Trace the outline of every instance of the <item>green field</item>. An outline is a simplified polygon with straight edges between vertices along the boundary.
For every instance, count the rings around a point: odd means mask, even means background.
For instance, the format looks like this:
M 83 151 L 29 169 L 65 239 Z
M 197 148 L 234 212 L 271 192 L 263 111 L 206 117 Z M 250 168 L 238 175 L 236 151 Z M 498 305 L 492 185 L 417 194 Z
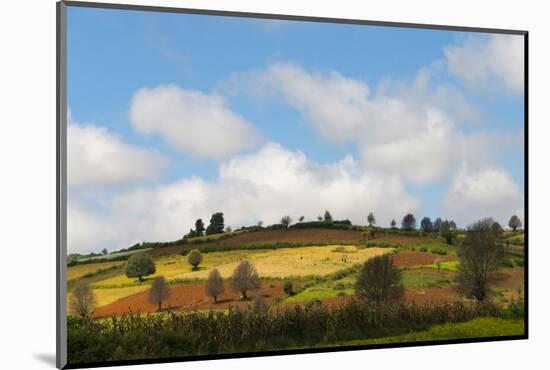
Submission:
M 395 343 L 416 342 L 440 340 L 445 340 L 504 336 L 516 336 L 524 334 L 524 320 L 507 320 L 499 318 L 478 318 L 467 322 L 457 323 L 450 323 L 438 325 L 434 325 L 428 329 L 423 331 L 416 331 L 408 334 L 402 335 L 362 340 L 356 340 L 340 342 L 330 345 L 343 346 Z
M 421 272 L 417 272 L 413 270 L 408 270 L 403 273 L 402 277 L 402 281 L 405 288 L 414 288 L 435 287 L 439 287 L 452 282 L 449 278 L 436 272 L 432 273 Z
M 338 246 L 344 249 L 335 251 L 337 246 L 323 246 L 319 247 L 285 248 L 273 250 L 259 250 L 245 251 L 241 250 L 222 252 L 205 253 L 203 261 L 198 271 L 193 271 L 185 256 L 173 255 L 157 258 L 156 263 L 156 273 L 148 278 L 150 280 L 156 276 L 164 276 L 167 280 L 188 279 L 205 279 L 214 267 L 218 269 L 223 277 L 228 278 L 241 260 L 245 259 L 253 263 L 261 277 L 282 278 L 294 276 L 309 276 L 313 275 L 324 276 L 349 267 L 355 264 L 364 262 L 371 257 L 392 252 L 392 248 L 358 248 L 354 246 Z M 127 278 L 122 272 L 117 276 L 98 281 L 93 284 L 94 288 L 119 287 L 146 284 L 148 282 L 140 283 L 133 279 Z M 344 261 L 342 255 L 346 256 Z
M 335 298 L 339 296 L 353 295 L 355 290 L 350 288 L 338 290 L 333 288 L 325 287 L 311 287 L 293 296 L 290 296 L 285 299 L 285 303 L 292 303 L 305 302 L 315 300 L 320 300 L 332 298 Z
M 519 335 L 524 333 L 522 293 L 524 257 L 507 250 L 495 280 L 490 283 L 488 304 L 479 306 L 456 288 L 459 263 L 456 245 L 447 245 L 437 234 L 380 232 L 374 240 L 350 239 L 348 243 L 327 241 L 336 236 L 346 240 L 346 231 L 338 230 L 337 234 L 324 230 L 248 232 L 190 240 L 184 246 L 159 244 L 156 248 L 125 253 L 145 252 L 152 256 L 156 272 L 140 281 L 125 275 L 125 261 L 91 262 L 68 267 L 69 299 L 73 288 L 82 283 L 89 284 L 95 296 L 96 308 L 90 321 L 69 321 L 69 340 L 74 349 L 73 359 L 80 359 L 82 354 L 93 360 L 114 360 L 137 356 L 148 358 L 161 356 L 282 349 L 380 344 Z M 356 295 L 356 283 L 366 261 L 379 255 L 392 255 L 404 293 L 399 300 L 380 304 Z M 231 287 L 231 276 L 243 259 L 252 262 L 261 280 L 249 293 L 247 300 L 241 298 L 241 292 Z M 170 294 L 161 312 L 148 299 L 153 279 L 162 275 L 170 285 Z M 206 294 L 205 286 L 208 275 L 216 267 L 223 277 L 225 290 L 216 302 Z M 196 271 L 188 262 L 189 251 L 200 243 L 203 259 Z M 120 334 L 115 325 L 129 325 L 131 335 Z M 182 331 L 179 323 L 196 329 Z M 291 293 L 283 287 L 290 282 L 292 286 Z M 235 238 L 248 242 L 241 245 Z M 313 245 L 313 240 L 320 240 L 320 244 Z M 516 233 L 510 237 L 518 238 L 521 234 Z M 218 339 L 212 340 L 213 331 Z M 352 235 L 362 235 L 354 230 Z

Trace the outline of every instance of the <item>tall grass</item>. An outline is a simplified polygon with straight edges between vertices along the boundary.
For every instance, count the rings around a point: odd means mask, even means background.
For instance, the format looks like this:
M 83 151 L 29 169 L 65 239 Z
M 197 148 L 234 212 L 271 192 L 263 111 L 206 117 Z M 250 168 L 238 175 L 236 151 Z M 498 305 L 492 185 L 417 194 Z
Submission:
M 311 346 L 348 340 L 376 338 L 403 334 L 416 330 L 428 329 L 429 325 L 469 321 L 477 317 L 491 317 L 522 318 L 523 310 L 519 308 L 505 310 L 490 302 L 477 304 L 453 303 L 443 303 L 435 305 L 395 304 L 378 305 L 366 304 L 354 300 L 333 309 L 317 303 L 300 306 L 271 308 L 267 307 L 243 309 L 230 308 L 227 313 L 217 312 L 169 313 L 165 315 L 147 315 L 131 314 L 106 320 L 96 320 L 68 317 L 68 359 L 70 363 L 135 359 L 273 350 Z

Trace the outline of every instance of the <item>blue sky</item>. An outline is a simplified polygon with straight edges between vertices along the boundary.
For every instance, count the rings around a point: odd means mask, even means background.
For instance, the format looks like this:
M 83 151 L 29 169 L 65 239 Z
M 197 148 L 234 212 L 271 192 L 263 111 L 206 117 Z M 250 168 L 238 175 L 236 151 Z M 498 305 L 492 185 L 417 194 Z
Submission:
M 509 215 L 523 212 L 523 158 L 521 140 L 523 122 L 522 63 L 517 62 L 522 37 L 508 37 L 446 31 L 173 14 L 68 7 L 68 102 L 76 139 L 69 140 L 69 209 L 75 212 L 74 222 L 69 211 L 69 250 L 116 249 L 136 240 L 175 239 L 187 231 L 195 218 L 209 219 L 209 212 L 224 205 L 181 199 L 170 190 L 180 184 L 182 193 L 227 192 L 227 198 L 236 200 L 225 207 L 227 223 L 234 227 L 258 219 L 272 223 L 285 213 L 284 207 L 262 215 L 262 210 L 250 204 L 272 205 L 276 193 L 282 199 L 302 199 L 295 189 L 285 190 L 256 180 L 269 172 L 270 161 L 285 160 L 295 163 L 281 170 L 274 182 L 282 181 L 297 168 L 309 175 L 298 186 L 319 175 L 324 181 L 307 202 L 318 205 L 319 211 L 303 209 L 310 218 L 332 205 L 338 212 L 335 218 L 349 218 L 360 224 L 371 209 L 380 213 L 379 224 L 386 225 L 392 217 L 399 222 L 405 205 L 418 216 L 453 218 L 463 225 L 489 215 L 504 223 Z M 207 138 L 215 128 L 207 118 L 219 113 L 219 125 L 230 125 L 255 134 L 252 138 L 228 136 L 219 140 L 236 140 L 224 153 L 206 154 L 199 143 L 172 137 L 189 133 L 178 126 L 191 122 L 204 122 L 204 128 L 194 135 Z M 155 210 L 150 233 L 130 227 L 144 211 L 127 202 L 140 202 L 137 193 L 152 202 L 181 203 L 181 225 L 170 217 L 178 218 L 179 213 L 170 211 L 163 222 L 162 209 Z M 345 167 L 345 175 L 364 185 L 369 196 L 361 197 L 361 190 L 342 207 L 326 195 L 326 188 L 349 189 L 351 185 L 332 180 L 337 163 Z M 229 192 L 235 182 L 243 182 L 234 189 L 249 189 L 258 199 L 239 199 L 243 194 Z M 188 99 L 205 103 L 200 111 L 189 113 Z M 396 191 L 378 194 L 369 189 L 384 189 L 386 179 Z M 98 160 L 111 163 L 118 176 L 108 173 Z M 260 154 L 272 153 L 260 167 L 249 164 L 262 158 Z M 233 172 L 224 177 L 220 169 L 233 162 Z M 163 99 L 173 99 L 183 106 L 162 105 Z M 123 152 L 126 163 L 108 156 Z M 358 201 L 366 209 L 349 211 Z M 426 84 L 420 84 L 422 72 L 429 74 Z M 336 100 L 335 110 L 322 110 Z M 348 124 L 350 129 L 342 134 L 339 126 Z M 351 158 L 353 165 L 342 165 L 344 158 Z M 200 180 L 200 186 L 186 183 L 191 179 Z M 87 146 L 95 147 L 93 162 Z M 435 145 L 437 137 L 449 145 Z M 454 212 L 453 205 L 460 204 L 464 209 Z M 388 204 L 370 197 L 385 197 Z M 494 179 L 494 187 L 483 185 Z M 93 236 L 100 230 L 104 238 Z

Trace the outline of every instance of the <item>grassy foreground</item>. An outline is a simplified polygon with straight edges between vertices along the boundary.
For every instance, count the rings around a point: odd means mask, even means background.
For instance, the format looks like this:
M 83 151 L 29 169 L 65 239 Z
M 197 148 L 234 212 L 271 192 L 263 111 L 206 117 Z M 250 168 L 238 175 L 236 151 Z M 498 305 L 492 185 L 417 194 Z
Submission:
M 524 320 L 518 319 L 506 319 L 491 317 L 482 317 L 466 322 L 435 325 L 426 330 L 414 332 L 408 334 L 370 339 L 346 341 L 328 345 L 331 346 L 342 346 L 365 345 L 395 343 L 416 342 L 440 340 L 448 340 L 457 339 L 520 335 L 524 334 Z
M 323 347 L 332 346 L 336 343 L 343 345 L 398 342 L 518 334 L 522 334 L 524 307 L 520 303 L 504 308 L 489 302 L 466 304 L 460 302 L 420 305 L 400 303 L 394 304 L 367 304 L 356 301 L 350 301 L 341 306 L 330 308 L 317 303 L 274 310 L 264 306 L 246 309 L 231 309 L 226 312 L 216 312 L 168 313 L 164 315 L 125 315 L 104 320 L 95 320 L 68 316 L 68 363 L 107 361 L 125 359 L 161 358 L 178 356 L 263 351 L 293 348 Z M 461 323 L 465 326 L 454 326 Z

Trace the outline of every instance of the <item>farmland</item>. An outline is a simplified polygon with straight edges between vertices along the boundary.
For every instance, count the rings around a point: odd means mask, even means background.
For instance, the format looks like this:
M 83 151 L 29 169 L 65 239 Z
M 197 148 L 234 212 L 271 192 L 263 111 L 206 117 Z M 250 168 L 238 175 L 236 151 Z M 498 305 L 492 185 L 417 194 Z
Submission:
M 342 249 L 337 252 L 333 251 L 338 247 L 329 245 L 320 247 L 286 248 L 264 251 L 244 251 L 240 250 L 234 251 L 206 253 L 199 271 L 193 271 L 185 256 L 175 255 L 163 255 L 156 260 L 157 272 L 148 278 L 152 279 L 156 276 L 164 276 L 167 280 L 188 279 L 205 279 L 215 266 L 223 276 L 229 277 L 241 259 L 245 259 L 254 263 L 256 267 L 263 277 L 282 278 L 290 276 L 325 275 L 332 273 L 357 263 L 365 262 L 368 258 L 378 255 L 391 252 L 391 248 L 367 248 L 359 249 L 354 246 L 341 246 Z M 135 279 L 131 279 L 122 274 L 118 276 L 97 282 L 93 285 L 98 288 L 117 286 L 127 286 L 136 283 Z M 346 263 L 341 259 L 346 255 Z
M 364 263 L 380 256 L 390 256 L 394 267 L 399 271 L 403 292 L 401 303 L 405 311 L 417 306 L 428 312 L 465 311 L 449 322 L 437 320 L 433 323 L 413 324 L 405 334 L 398 327 L 375 334 L 351 329 L 342 332 L 328 333 L 322 343 L 311 343 L 306 340 L 307 345 L 325 346 L 385 343 L 485 336 L 520 335 L 523 331 L 522 311 L 515 309 L 513 314 L 503 314 L 523 301 L 524 271 L 522 233 L 507 233 L 504 240 L 509 240 L 501 265 L 488 282 L 488 298 L 482 308 L 476 308 L 477 301 L 461 292 L 458 280 L 460 261 L 457 248 L 459 242 L 448 243 L 436 233 L 404 232 L 381 228 L 376 235 L 367 235 L 367 228 L 352 227 L 348 230 L 315 228 L 307 229 L 238 231 L 220 236 L 201 237 L 133 250 L 126 257 L 139 253 L 151 257 L 156 269 L 142 278 L 128 277 L 125 272 L 127 260 L 108 260 L 88 261 L 68 267 L 69 286 L 68 299 L 72 288 L 81 284 L 89 285 L 95 297 L 95 305 L 89 316 L 98 323 L 118 317 L 122 320 L 129 315 L 138 315 L 137 320 L 167 319 L 179 314 L 206 315 L 231 315 L 236 310 L 240 312 L 256 311 L 259 307 L 275 317 L 300 308 L 309 312 L 320 304 L 325 315 L 340 315 L 341 310 L 353 310 L 358 301 L 357 280 Z M 252 263 L 260 281 L 244 300 L 240 292 L 233 288 L 231 277 L 243 261 Z M 153 281 L 163 276 L 171 292 L 162 303 L 162 309 L 150 301 L 149 294 Z M 205 288 L 209 276 L 214 269 L 220 272 L 223 288 L 214 301 Z M 195 267 L 189 263 L 190 251 L 195 249 L 202 252 L 200 263 Z M 282 347 L 300 348 L 305 339 L 298 337 Z M 459 231 L 455 237 L 458 242 L 465 236 Z M 111 354 L 107 358 L 117 357 Z

